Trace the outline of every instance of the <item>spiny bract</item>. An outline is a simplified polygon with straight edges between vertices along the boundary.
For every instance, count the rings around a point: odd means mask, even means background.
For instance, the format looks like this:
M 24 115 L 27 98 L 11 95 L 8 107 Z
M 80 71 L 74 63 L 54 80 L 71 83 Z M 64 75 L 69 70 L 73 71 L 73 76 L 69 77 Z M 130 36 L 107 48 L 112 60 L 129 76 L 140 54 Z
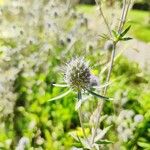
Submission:
M 66 64 L 65 70 L 64 77 L 65 82 L 73 89 L 79 91 L 87 89 L 90 85 L 90 79 L 91 75 L 88 63 L 85 62 L 84 58 L 75 58 L 70 61 L 70 62 Z

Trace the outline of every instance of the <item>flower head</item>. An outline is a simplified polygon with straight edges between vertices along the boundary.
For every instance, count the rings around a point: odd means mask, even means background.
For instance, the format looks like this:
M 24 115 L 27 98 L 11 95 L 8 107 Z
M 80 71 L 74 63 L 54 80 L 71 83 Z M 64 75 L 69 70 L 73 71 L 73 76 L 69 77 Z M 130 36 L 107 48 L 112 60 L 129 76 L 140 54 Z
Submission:
M 75 58 L 70 61 L 70 62 L 66 64 L 64 78 L 65 82 L 73 89 L 79 91 L 84 90 L 90 86 L 90 79 L 91 75 L 88 63 L 85 62 L 84 58 Z

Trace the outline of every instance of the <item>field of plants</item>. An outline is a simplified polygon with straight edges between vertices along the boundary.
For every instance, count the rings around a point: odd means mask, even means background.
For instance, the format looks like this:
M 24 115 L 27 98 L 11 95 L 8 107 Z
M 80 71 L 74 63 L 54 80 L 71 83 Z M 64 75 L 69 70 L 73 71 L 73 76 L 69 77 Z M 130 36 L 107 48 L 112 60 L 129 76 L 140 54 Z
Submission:
M 0 0 L 0 150 L 150 150 L 150 66 L 144 68 L 139 67 L 139 63 L 127 57 L 123 54 L 126 49 L 124 45 L 134 39 L 150 47 L 150 16 L 148 11 L 136 10 L 131 10 L 133 4 L 131 0 L 116 1 L 113 7 L 107 6 L 104 0 L 101 1 L 97 0 L 95 6 L 77 4 L 73 1 L 69 0 Z M 136 54 L 140 51 L 140 47 L 134 50 Z

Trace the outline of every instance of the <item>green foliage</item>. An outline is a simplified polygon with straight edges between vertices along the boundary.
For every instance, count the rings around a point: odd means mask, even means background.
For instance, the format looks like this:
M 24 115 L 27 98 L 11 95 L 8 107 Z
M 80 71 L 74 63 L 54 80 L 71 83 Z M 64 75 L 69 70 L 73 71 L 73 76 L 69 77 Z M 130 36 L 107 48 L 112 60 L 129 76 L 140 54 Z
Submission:
M 41 21 L 38 22 L 35 18 L 40 16 L 30 19 L 25 15 L 27 7 L 24 11 L 17 15 L 11 14 L 9 10 L 5 6 L 6 15 L 4 12 L 2 26 L 5 30 L 6 25 L 15 24 L 17 28 L 21 24 L 23 29 L 25 30 L 24 35 L 20 35 L 16 36 L 20 30 L 12 30 L 16 33 L 14 37 L 1 37 L 0 40 L 0 96 L 0 149 L 5 150 L 14 150 L 23 140 L 26 144 L 26 149 L 29 150 L 37 149 L 48 150 L 58 150 L 62 149 L 69 150 L 74 145 L 81 148 L 84 144 L 88 147 L 86 142 L 82 139 L 83 133 L 79 127 L 79 121 L 75 107 L 76 103 L 75 98 L 76 94 L 67 92 L 64 84 L 60 85 L 54 83 L 63 83 L 60 69 L 72 56 L 77 55 L 77 56 L 84 55 L 87 60 L 90 60 L 92 73 L 96 75 L 100 74 L 105 66 L 99 60 L 105 62 L 107 57 L 106 53 L 99 48 L 104 44 L 97 41 L 95 45 L 95 36 L 88 30 L 83 16 L 71 10 L 67 10 L 68 12 L 61 10 L 62 5 L 56 7 L 60 8 L 60 15 L 51 18 L 54 22 L 53 29 L 47 29 L 45 23 L 41 29 Z M 106 148 L 119 141 L 122 147 L 127 150 L 130 149 L 145 149 L 149 147 L 150 130 L 149 132 L 150 124 L 150 103 L 149 83 L 150 79 L 149 75 L 142 73 L 137 64 L 128 60 L 122 56 L 116 60 L 111 80 L 115 80 L 110 86 L 108 93 L 108 97 L 114 97 L 113 101 L 120 100 L 114 104 L 116 109 L 114 110 L 112 101 L 107 101 L 103 112 L 104 116 L 101 119 L 102 130 L 97 138 L 97 143 L 103 147 L 106 143 Z M 120 109 L 128 109 L 132 110 L 137 114 L 142 114 L 145 119 L 137 125 L 132 138 L 125 141 L 119 140 L 117 131 L 115 129 L 116 124 L 113 122 L 108 126 L 108 117 L 112 115 L 115 110 L 118 117 L 120 113 Z M 97 106 L 97 101 L 94 101 L 94 98 L 89 96 L 88 102 L 85 105 L 83 104 L 84 109 L 91 110 L 93 106 Z M 61 100 L 49 102 L 48 99 L 55 100 L 59 93 L 66 93 L 58 97 Z M 135 124 L 134 117 L 127 119 L 128 124 Z M 72 134 L 78 141 L 74 143 L 74 139 L 68 134 L 70 132 L 77 133 L 76 135 Z M 90 90 L 90 94 L 100 97 L 102 96 Z M 92 49 L 87 49 L 88 44 L 92 41 Z M 104 77 L 100 76 L 100 83 L 104 83 Z M 70 37 L 71 41 L 66 39 L 69 34 L 74 34 Z M 88 136 L 89 133 L 89 126 L 85 129 Z M 14 18 L 15 22 L 9 21 L 11 17 Z M 50 11 L 50 15 L 53 14 L 53 6 Z M 31 35 L 37 38 L 29 39 L 30 34 Z M 82 11 L 86 11 L 90 8 L 88 6 Z M 31 24 L 30 28 L 28 25 L 29 21 Z M 72 45 L 74 39 L 77 41 Z M 43 12 L 38 10 L 40 15 Z M 106 137 L 101 139 L 102 135 Z M 33 3 L 29 9 L 33 7 Z M 104 99 L 108 99 L 107 97 L 103 97 Z M 126 33 L 127 29 L 122 34 Z M 55 32 L 56 30 L 60 33 Z

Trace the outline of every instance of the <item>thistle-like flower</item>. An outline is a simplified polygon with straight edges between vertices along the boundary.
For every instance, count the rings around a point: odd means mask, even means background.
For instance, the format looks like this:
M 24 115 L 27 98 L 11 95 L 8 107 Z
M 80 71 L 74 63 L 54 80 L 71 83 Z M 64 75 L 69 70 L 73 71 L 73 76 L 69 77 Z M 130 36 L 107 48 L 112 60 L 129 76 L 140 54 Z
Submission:
M 78 91 L 85 90 L 88 88 L 89 88 L 90 84 L 90 79 L 91 75 L 90 70 L 88 63 L 85 62 L 83 58 L 74 58 L 76 59 L 72 59 L 69 63 L 66 64 L 65 68 L 64 79 L 67 84 L 68 85 L 74 90 Z
M 63 70 L 64 72 L 64 80 L 66 84 L 53 84 L 53 86 L 62 87 L 69 87 L 70 89 L 66 92 L 58 96 L 51 99 L 49 100 L 51 101 L 56 100 L 62 98 L 67 95 L 72 91 L 78 92 L 77 93 L 78 100 L 80 100 L 82 97 L 82 92 L 86 91 L 88 93 L 92 95 L 100 98 L 106 100 L 111 100 L 108 97 L 102 96 L 98 94 L 93 91 L 93 87 L 96 86 L 97 88 L 98 84 L 98 78 L 95 76 L 91 74 L 89 65 L 88 64 L 84 59 L 85 58 L 75 58 L 66 64 L 66 65 Z

